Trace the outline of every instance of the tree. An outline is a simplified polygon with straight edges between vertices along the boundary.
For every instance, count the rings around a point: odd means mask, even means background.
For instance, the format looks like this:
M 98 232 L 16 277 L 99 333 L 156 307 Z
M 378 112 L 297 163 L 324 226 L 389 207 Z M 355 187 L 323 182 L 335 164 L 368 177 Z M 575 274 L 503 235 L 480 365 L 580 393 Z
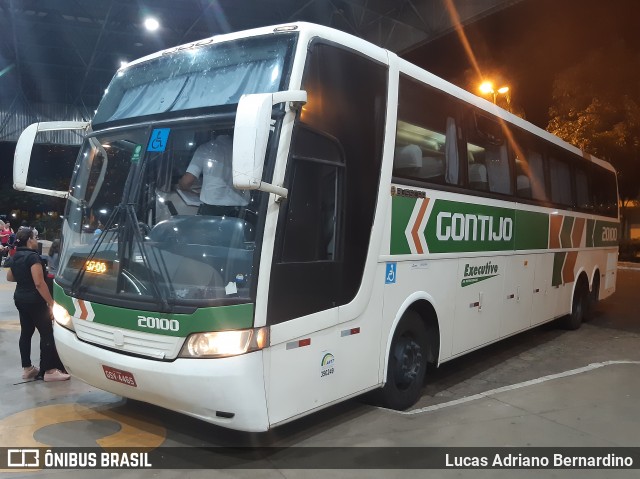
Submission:
M 612 163 L 618 172 L 619 191 L 623 209 L 632 201 L 637 200 L 640 193 L 640 175 L 636 173 L 640 159 L 640 55 L 631 49 L 621 40 L 616 40 L 609 45 L 590 52 L 584 59 L 560 72 L 556 77 L 553 86 L 553 98 L 547 130 L 583 150 Z

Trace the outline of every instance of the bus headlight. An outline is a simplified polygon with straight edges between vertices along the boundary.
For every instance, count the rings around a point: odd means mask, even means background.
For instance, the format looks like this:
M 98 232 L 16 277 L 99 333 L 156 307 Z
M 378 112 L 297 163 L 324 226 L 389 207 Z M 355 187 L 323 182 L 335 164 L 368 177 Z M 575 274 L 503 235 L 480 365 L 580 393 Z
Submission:
M 269 343 L 269 329 L 265 327 L 252 329 L 199 333 L 192 334 L 187 339 L 180 353 L 180 357 L 187 358 L 210 358 L 234 356 L 265 348 Z
M 55 301 L 52 310 L 53 316 L 55 321 L 62 326 L 72 331 L 75 331 L 71 316 L 65 308 L 56 302 Z

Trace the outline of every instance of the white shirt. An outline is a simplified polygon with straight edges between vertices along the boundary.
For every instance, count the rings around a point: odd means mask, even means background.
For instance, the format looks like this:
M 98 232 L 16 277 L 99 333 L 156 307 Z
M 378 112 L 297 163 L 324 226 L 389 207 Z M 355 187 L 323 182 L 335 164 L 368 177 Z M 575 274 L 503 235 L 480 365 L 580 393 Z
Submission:
M 202 202 L 210 205 L 229 206 L 246 206 L 249 201 L 249 192 L 233 189 L 232 170 L 232 141 L 231 137 L 224 135 L 215 138 L 209 142 L 201 145 L 197 148 L 186 171 L 190 173 L 197 178 L 202 174 L 202 186 L 200 196 Z

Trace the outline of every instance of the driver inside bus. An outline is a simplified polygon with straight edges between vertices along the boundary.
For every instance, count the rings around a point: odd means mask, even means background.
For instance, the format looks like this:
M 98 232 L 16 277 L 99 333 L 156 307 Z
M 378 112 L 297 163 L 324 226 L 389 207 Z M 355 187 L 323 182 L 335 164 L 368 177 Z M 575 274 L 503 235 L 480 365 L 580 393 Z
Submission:
M 233 140 L 229 134 L 214 135 L 211 140 L 198 146 L 185 173 L 179 181 L 178 187 L 183 190 L 189 190 L 200 175 L 202 175 L 202 185 L 200 193 L 201 204 L 198 210 L 199 215 L 240 217 L 249 201 L 249 191 L 238 190 L 233 187 L 232 172 L 232 154 Z

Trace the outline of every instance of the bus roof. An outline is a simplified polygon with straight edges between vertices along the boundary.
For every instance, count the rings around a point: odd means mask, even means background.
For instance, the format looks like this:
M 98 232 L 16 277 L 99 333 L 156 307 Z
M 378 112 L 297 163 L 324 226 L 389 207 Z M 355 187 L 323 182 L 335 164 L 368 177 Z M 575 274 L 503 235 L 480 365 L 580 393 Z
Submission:
M 579 149 L 569 143 L 533 124 L 503 109 L 483 98 L 477 96 L 399 57 L 394 53 L 377 46 L 361 38 L 333 28 L 306 22 L 295 22 L 291 23 L 269 26 L 217 35 L 162 50 L 135 60 L 119 68 L 118 72 L 124 71 L 128 67 L 142 63 L 172 52 L 218 43 L 256 36 L 289 32 L 299 32 L 303 40 L 300 47 L 306 49 L 307 42 L 316 36 L 341 44 L 347 45 L 386 65 L 396 61 L 401 73 L 405 73 L 456 97 L 467 103 L 498 117 L 512 124 L 530 132 L 562 148 L 581 156 L 585 159 L 614 172 L 616 171 L 611 164 Z

